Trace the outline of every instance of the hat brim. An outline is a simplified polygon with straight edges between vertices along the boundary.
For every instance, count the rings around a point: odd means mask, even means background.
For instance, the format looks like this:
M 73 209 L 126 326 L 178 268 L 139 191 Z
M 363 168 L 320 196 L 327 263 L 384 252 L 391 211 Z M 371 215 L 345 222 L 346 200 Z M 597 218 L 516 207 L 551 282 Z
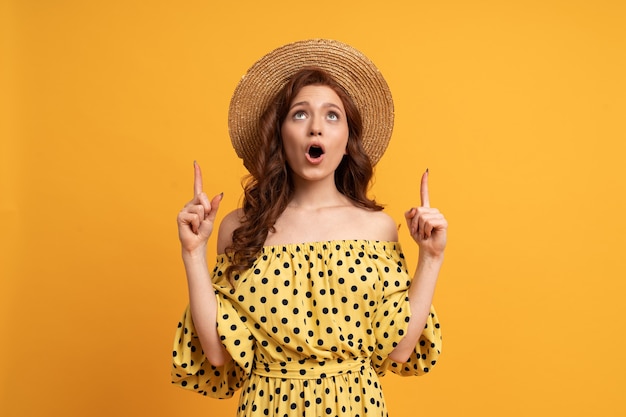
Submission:
M 228 118 L 229 135 L 238 156 L 243 159 L 245 167 L 249 168 L 261 143 L 259 128 L 259 120 L 272 100 L 294 74 L 305 67 L 318 67 L 328 72 L 346 90 L 353 100 L 361 116 L 363 124 L 362 143 L 363 148 L 373 165 L 377 163 L 387 147 L 393 130 L 394 114 L 393 102 L 390 90 L 384 78 L 373 62 L 359 51 L 348 45 L 334 40 L 314 39 L 287 44 L 272 51 L 257 61 L 242 78 L 236 88 L 231 99 Z

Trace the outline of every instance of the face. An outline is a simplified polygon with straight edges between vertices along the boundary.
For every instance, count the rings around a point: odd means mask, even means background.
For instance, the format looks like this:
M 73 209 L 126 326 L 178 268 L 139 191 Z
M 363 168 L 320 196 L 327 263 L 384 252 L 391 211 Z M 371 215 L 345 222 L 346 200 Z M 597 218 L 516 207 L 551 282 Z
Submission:
M 328 86 L 313 85 L 303 87 L 293 99 L 286 117 L 281 128 L 281 133 L 287 161 L 293 172 L 297 177 L 307 181 L 317 181 L 331 178 L 334 184 L 334 172 L 339 165 L 346 152 L 349 133 L 349 129 L 343 103 L 337 94 Z

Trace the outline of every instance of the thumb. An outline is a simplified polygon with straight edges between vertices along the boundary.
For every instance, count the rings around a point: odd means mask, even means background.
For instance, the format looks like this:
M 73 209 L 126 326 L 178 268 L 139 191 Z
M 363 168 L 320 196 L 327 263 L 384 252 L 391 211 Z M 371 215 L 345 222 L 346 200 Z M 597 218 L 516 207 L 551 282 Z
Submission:
M 219 206 L 223 198 L 223 192 L 219 194 L 213 197 L 213 198 L 210 202 L 211 209 L 205 219 L 214 222 L 216 217 Z
M 407 221 L 408 223 L 414 216 L 415 218 L 415 212 L 416 212 L 415 208 L 412 208 L 410 209 L 404 213 L 405 218 Z
M 417 211 L 415 208 L 412 208 L 405 212 L 405 217 L 408 229 L 410 234 L 413 235 L 416 231 L 416 226 L 412 223 L 414 223 L 413 219 L 415 218 Z

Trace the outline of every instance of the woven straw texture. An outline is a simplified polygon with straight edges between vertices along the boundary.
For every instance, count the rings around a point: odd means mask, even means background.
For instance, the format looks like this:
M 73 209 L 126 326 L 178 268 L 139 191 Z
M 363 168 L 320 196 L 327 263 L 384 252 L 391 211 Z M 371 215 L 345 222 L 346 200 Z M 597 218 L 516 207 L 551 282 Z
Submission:
M 243 159 L 245 165 L 249 170 L 252 161 L 261 142 L 258 125 L 261 116 L 272 100 L 292 75 L 302 68 L 312 66 L 321 68 L 331 74 L 346 90 L 351 96 L 361 115 L 363 123 L 363 131 L 362 144 L 373 165 L 377 163 L 388 145 L 393 129 L 394 113 L 392 96 L 388 86 L 381 73 L 371 61 L 359 51 L 348 45 L 334 40 L 314 39 L 287 44 L 272 51 L 256 62 L 242 78 L 235 90 L 230 103 L 228 121 L 230 138 L 238 156 Z

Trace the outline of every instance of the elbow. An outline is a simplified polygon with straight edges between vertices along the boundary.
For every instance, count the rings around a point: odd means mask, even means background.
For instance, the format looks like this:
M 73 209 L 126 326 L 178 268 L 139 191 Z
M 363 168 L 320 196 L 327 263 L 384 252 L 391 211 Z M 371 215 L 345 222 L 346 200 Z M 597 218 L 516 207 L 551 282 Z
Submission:
M 226 364 L 226 360 L 222 357 L 220 358 L 207 358 L 210 364 L 215 367 L 222 367 Z
M 418 342 L 419 336 L 418 332 L 413 332 L 409 331 L 407 335 L 399 342 L 388 356 L 392 361 L 399 363 L 405 363 L 409 361 L 412 355 L 415 351 L 415 347 Z
M 409 359 L 413 350 L 406 351 L 397 347 L 397 348 L 392 351 L 389 355 L 388 357 L 395 362 L 400 363 L 406 363 Z
M 217 351 L 206 352 L 206 357 L 210 364 L 215 367 L 221 367 L 228 363 L 231 359 L 231 357 L 223 347 Z

